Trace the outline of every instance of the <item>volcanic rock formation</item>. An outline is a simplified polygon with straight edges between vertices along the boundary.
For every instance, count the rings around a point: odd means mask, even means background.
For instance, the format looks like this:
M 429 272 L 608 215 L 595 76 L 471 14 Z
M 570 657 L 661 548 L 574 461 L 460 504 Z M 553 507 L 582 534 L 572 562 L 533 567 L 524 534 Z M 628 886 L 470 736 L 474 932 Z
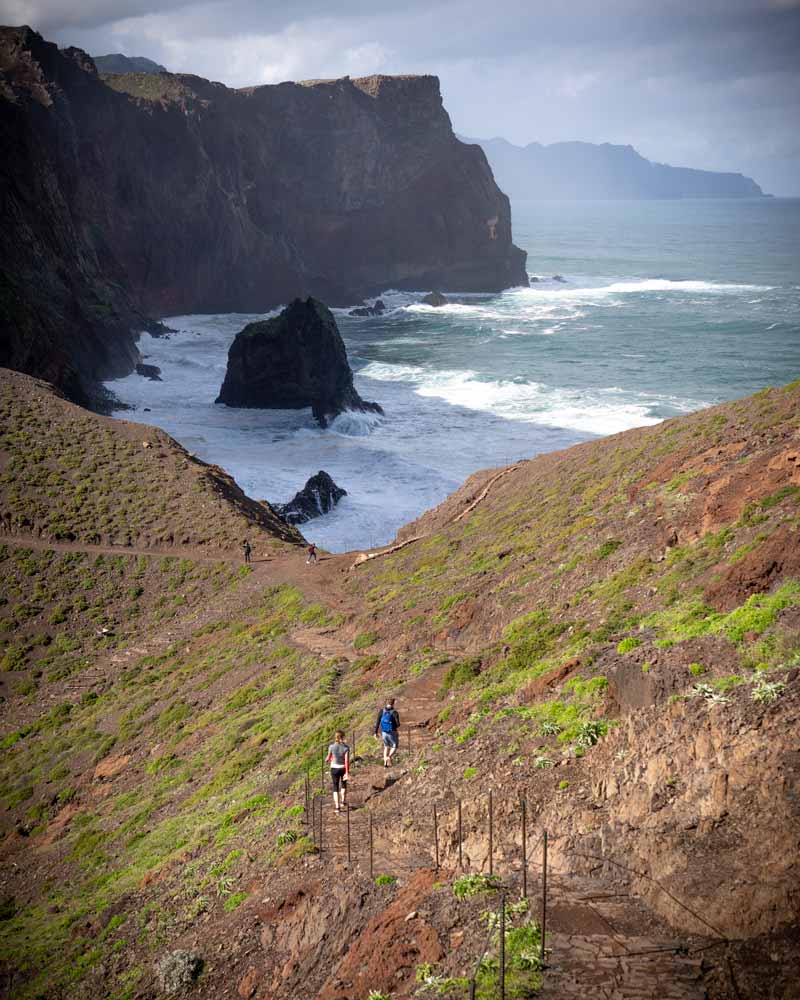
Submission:
M 423 297 L 422 303 L 434 307 L 440 307 L 449 303 L 445 295 L 437 291 L 432 291 Z
M 235 90 L 189 75 L 130 73 L 100 77 L 89 55 L 77 49 L 60 50 L 29 28 L 0 28 L 0 284 L 0 363 L 51 380 L 75 398 L 89 396 L 97 380 L 131 372 L 137 360 L 134 331 L 145 328 L 144 316 L 200 312 L 262 312 L 303 293 L 343 306 L 391 287 L 491 291 L 526 283 L 525 254 L 512 244 L 509 201 L 496 186 L 483 151 L 455 138 L 434 76 L 375 77 L 280 84 Z
M 316 419 L 324 427 L 335 417 L 346 410 L 383 413 L 378 403 L 363 401 L 353 386 L 353 378 L 345 348 L 332 313 L 323 303 L 310 297 L 304 301 L 296 298 L 278 317 L 249 324 L 239 332 L 230 348 L 225 379 L 216 402 L 234 407 L 298 409 L 310 406 Z
M 347 495 L 347 491 L 337 485 L 327 472 L 321 470 L 314 476 L 309 478 L 302 490 L 298 491 L 292 500 L 284 505 L 272 505 L 275 510 L 287 523 L 295 525 L 307 522 L 332 510 L 341 499 Z

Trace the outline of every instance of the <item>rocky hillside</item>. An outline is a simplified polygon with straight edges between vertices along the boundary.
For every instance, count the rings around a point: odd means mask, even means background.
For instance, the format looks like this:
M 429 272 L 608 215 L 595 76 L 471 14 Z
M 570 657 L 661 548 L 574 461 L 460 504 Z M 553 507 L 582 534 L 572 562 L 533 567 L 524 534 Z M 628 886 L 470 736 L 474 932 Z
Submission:
M 798 957 L 798 718 L 800 714 L 800 384 L 475 476 L 440 508 L 422 517 L 385 551 L 324 558 L 307 568 L 302 551 L 263 530 L 252 566 L 203 537 L 187 548 L 180 534 L 204 511 L 196 465 L 163 435 L 158 444 L 176 487 L 150 538 L 87 534 L 102 505 L 122 506 L 131 521 L 151 516 L 130 491 L 146 472 L 155 431 L 90 417 L 21 376 L 13 376 L 3 400 L 2 507 L 13 512 L 31 471 L 20 457 L 42 449 L 40 464 L 59 479 L 38 484 L 36 529 L 7 518 L 0 548 L 3 760 L 0 764 L 3 846 L 0 966 L 5 996 L 155 998 L 185 989 L 187 996 L 365 1000 L 369 995 L 467 998 L 467 981 L 488 939 L 490 960 L 478 970 L 478 997 L 496 996 L 498 939 L 482 915 L 499 904 L 490 871 L 509 892 L 507 951 L 515 995 L 575 1000 L 589 996 L 685 1000 L 793 997 Z M 322 753 L 334 727 L 344 727 L 355 750 L 350 817 L 334 816 L 328 794 L 314 799 L 311 825 L 306 795 L 320 786 Z M 398 761 L 385 772 L 372 737 L 376 708 L 388 691 L 396 695 L 403 725 Z M 549 831 L 548 964 L 538 969 L 542 834 Z M 54 511 L 79 503 L 70 540 L 54 541 Z M 523 901 L 521 799 L 526 800 L 529 902 Z M 78 472 L 93 467 L 94 494 L 90 505 Z M 83 418 L 108 436 L 75 433 Z M 213 517 L 217 532 L 228 522 L 225 503 Z M 257 517 L 243 500 L 230 517 Z M 161 521 L 176 522 L 168 552 Z
M 99 77 L 91 59 L 80 50 L 59 50 L 28 28 L 0 29 L 0 138 L 6 154 L 0 164 L 0 363 L 53 381 L 78 399 L 87 397 L 95 380 L 131 370 L 136 354 L 133 332 L 145 325 L 144 316 L 223 311 L 258 312 L 310 293 L 332 304 L 347 304 L 387 287 L 492 291 L 527 282 L 524 253 L 512 245 L 509 201 L 497 188 L 482 150 L 456 140 L 434 76 L 343 79 L 232 90 L 193 76 L 136 73 Z

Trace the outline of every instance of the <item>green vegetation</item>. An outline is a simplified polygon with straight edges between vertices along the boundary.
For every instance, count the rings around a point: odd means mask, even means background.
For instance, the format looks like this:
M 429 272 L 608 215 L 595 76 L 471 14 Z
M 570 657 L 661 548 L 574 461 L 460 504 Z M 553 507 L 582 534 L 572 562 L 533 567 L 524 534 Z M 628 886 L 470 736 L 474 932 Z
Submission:
M 752 691 L 752 700 L 759 703 L 766 704 L 770 704 L 778 699 L 785 689 L 785 683 L 778 681 L 772 682 L 765 680 L 761 680 L 757 682 Z
M 497 891 L 501 885 L 499 877 L 495 875 L 487 875 L 480 872 L 459 877 L 453 883 L 453 894 L 458 899 L 464 899 L 482 893 Z
M 389 886 L 394 885 L 397 881 L 397 877 L 387 874 L 382 874 L 375 877 L 374 881 L 376 886 Z
M 660 636 L 659 645 L 669 645 L 675 642 L 710 634 L 722 634 L 735 643 L 742 643 L 749 634 L 760 635 L 773 625 L 780 611 L 800 605 L 800 580 L 788 580 L 772 594 L 754 594 L 742 605 L 727 614 L 719 613 L 694 599 L 678 602 L 664 611 L 655 613 L 644 620 L 644 625 L 656 629 Z
M 357 635 L 353 641 L 353 645 L 356 650 L 367 648 L 372 645 L 377 641 L 378 637 L 375 632 L 364 632 Z
M 482 662 L 478 656 L 464 660 L 458 661 L 449 667 L 442 682 L 440 693 L 440 697 L 453 689 L 470 683 L 476 679 L 480 674 Z
M 617 648 L 617 652 L 622 655 L 627 653 L 635 649 L 641 645 L 641 639 L 634 637 L 627 637 L 618 643 Z
M 478 769 L 473 766 L 469 766 L 463 770 L 463 779 L 468 780 L 473 778 L 478 774 Z

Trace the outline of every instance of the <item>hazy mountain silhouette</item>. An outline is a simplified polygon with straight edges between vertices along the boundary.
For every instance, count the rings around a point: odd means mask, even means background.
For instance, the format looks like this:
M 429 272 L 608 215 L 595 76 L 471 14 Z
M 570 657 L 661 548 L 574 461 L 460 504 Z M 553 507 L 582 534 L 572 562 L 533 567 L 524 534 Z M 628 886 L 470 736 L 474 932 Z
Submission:
M 631 145 L 596 144 L 581 142 L 564 142 L 546 145 L 535 142 L 521 148 L 500 137 L 487 140 L 464 138 L 464 141 L 477 143 L 484 149 L 498 184 L 512 198 L 537 198 L 557 200 L 594 199 L 645 199 L 759 197 L 765 194 L 755 180 L 738 173 L 726 173 L 671 166 L 652 162 L 642 157 Z

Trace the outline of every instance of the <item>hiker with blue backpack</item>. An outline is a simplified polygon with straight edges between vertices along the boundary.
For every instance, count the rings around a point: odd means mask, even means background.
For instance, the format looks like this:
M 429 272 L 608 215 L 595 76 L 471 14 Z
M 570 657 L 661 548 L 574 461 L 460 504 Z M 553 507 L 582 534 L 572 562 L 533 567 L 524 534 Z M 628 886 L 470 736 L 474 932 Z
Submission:
M 398 732 L 400 725 L 399 714 L 395 708 L 395 698 L 389 698 L 383 708 L 379 710 L 375 728 L 375 737 L 378 738 L 379 734 L 383 745 L 383 763 L 385 768 L 389 767 L 399 744 Z

